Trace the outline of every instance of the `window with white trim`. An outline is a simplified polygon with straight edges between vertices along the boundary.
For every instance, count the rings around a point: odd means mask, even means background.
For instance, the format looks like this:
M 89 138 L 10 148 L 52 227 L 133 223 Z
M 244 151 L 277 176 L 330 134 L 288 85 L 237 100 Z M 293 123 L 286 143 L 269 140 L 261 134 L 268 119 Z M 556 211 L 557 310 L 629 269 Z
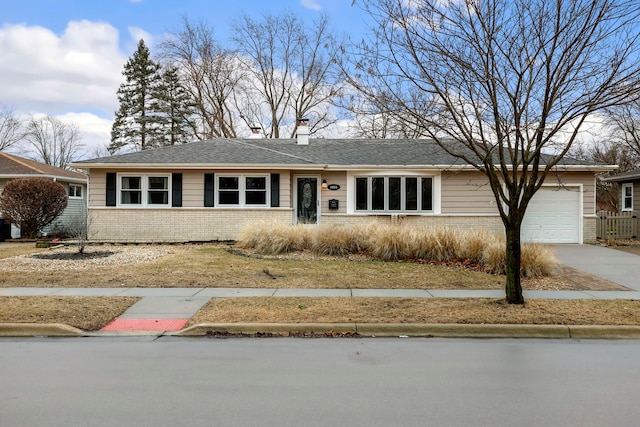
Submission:
M 405 176 L 364 176 L 355 178 L 355 212 L 408 212 L 433 212 L 433 177 Z
M 633 184 L 622 184 L 622 211 L 633 211 Z
M 119 205 L 124 206 L 159 207 L 166 207 L 170 206 L 170 174 L 146 174 L 144 175 L 120 175 L 118 181 Z
M 216 206 L 222 206 L 237 207 L 246 206 L 250 207 L 255 206 L 263 207 L 268 206 L 269 200 L 269 175 L 226 175 L 216 174 L 216 198 L 217 196 Z
M 84 196 L 82 191 L 83 187 L 80 185 L 73 184 L 69 184 L 68 189 L 68 197 L 71 199 L 80 199 Z

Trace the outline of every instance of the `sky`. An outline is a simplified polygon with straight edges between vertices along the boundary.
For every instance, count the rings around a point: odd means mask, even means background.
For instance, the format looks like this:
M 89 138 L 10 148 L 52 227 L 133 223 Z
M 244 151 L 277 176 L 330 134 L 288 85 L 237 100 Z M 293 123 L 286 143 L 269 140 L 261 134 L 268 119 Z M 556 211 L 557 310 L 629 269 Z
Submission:
M 231 34 L 231 24 L 243 13 L 256 18 L 262 14 L 294 13 L 309 22 L 320 14 L 326 14 L 336 30 L 357 40 L 361 38 L 366 30 L 366 14 L 350 0 L 18 0 L 2 2 L 0 17 L 0 106 L 12 107 L 19 116 L 45 114 L 76 123 L 79 127 L 83 146 L 82 157 L 87 158 L 103 154 L 109 142 L 112 120 L 118 105 L 116 91 L 123 81 L 122 72 L 124 64 L 133 53 L 139 40 L 143 38 L 153 54 L 155 45 L 167 33 L 179 30 L 183 17 L 195 22 L 202 20 L 214 28 L 216 38 L 225 44 Z

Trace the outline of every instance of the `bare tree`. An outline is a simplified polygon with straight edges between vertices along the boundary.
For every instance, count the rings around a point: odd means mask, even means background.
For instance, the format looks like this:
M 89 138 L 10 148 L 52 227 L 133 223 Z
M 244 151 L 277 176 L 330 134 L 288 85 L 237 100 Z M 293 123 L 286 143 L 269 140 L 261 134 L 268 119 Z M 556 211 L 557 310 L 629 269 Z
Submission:
M 21 121 L 17 118 L 14 110 L 6 106 L 2 106 L 0 109 L 0 151 L 3 151 L 17 144 L 23 137 L 23 126 Z
M 368 103 L 360 99 L 359 94 L 352 94 L 343 99 L 343 107 L 352 114 L 351 127 L 351 134 L 356 137 L 361 138 L 383 139 L 390 138 L 418 138 L 424 135 L 424 131 L 419 127 L 417 127 L 412 123 L 401 118 L 394 114 L 387 112 L 380 102 L 377 98 L 375 103 Z
M 244 63 L 249 74 L 243 81 L 243 93 L 248 94 L 242 99 L 238 99 L 237 104 L 248 127 L 257 122 L 265 124 L 266 137 L 280 138 L 284 126 L 291 126 L 290 138 L 296 135 L 298 118 L 303 117 L 310 119 L 310 133 L 316 133 L 335 123 L 337 119 L 331 107 L 334 98 L 340 95 L 342 88 L 336 60 L 341 53 L 336 47 L 340 41 L 330 29 L 328 19 L 324 16 L 308 26 L 294 15 L 265 15 L 258 21 L 244 14 L 234 25 L 234 39 L 240 59 Z
M 640 100 L 636 100 L 628 104 L 618 105 L 614 106 L 607 111 L 607 123 L 610 127 L 613 141 L 632 150 L 638 156 L 640 156 Z
M 612 140 L 601 141 L 591 145 L 579 146 L 572 154 L 574 157 L 604 164 L 617 165 L 619 169 L 598 174 L 598 178 L 602 178 L 623 172 L 627 172 L 640 167 L 640 155 L 620 140 L 614 139 Z M 598 209 L 616 212 L 619 210 L 619 205 L 620 191 L 619 184 L 615 182 L 603 181 L 597 178 L 596 183 L 596 201 Z
M 38 118 L 32 117 L 28 122 L 26 127 L 25 136 L 26 141 L 30 144 L 41 161 L 49 165 L 64 168 L 73 161 L 78 151 L 82 146 L 80 142 L 80 138 L 78 126 L 73 123 L 67 123 L 50 116 L 45 116 Z
M 625 102 L 639 91 L 638 37 L 640 8 L 635 0 L 380 0 L 362 5 L 375 21 L 372 38 L 358 46 L 359 59 L 354 65 L 357 71 L 349 80 L 374 102 L 381 95 L 386 111 L 413 122 L 450 154 L 475 167 L 486 176 L 495 197 L 506 235 L 506 298 L 509 303 L 523 304 L 521 281 L 521 227 L 529 202 L 574 143 L 584 121 L 595 112 Z
M 217 137 L 236 137 L 235 121 L 240 118 L 235 109 L 233 99 L 233 93 L 243 76 L 243 72 L 235 53 L 222 47 L 215 39 L 213 29 L 202 22 L 192 23 L 184 17 L 181 30 L 170 34 L 159 44 L 160 55 L 163 60 L 178 68 L 186 89 L 190 95 L 198 113 L 195 121 L 194 132 L 197 138 L 201 140 Z

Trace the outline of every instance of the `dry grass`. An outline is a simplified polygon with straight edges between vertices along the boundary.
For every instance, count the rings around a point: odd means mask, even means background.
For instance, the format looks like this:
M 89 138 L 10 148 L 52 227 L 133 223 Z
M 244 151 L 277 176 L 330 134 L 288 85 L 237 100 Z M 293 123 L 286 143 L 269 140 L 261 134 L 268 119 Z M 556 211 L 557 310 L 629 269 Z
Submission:
M 35 248 L 35 242 L 0 242 L 0 259 L 8 258 L 21 255 L 30 254 L 46 251 L 46 249 L 42 248 Z
M 250 225 L 243 233 L 238 245 L 254 249 L 261 254 L 278 254 L 306 249 L 318 254 L 341 255 L 364 253 L 382 261 L 391 261 L 417 259 L 441 262 L 463 259 L 482 265 L 487 271 L 496 274 L 505 274 L 505 245 L 504 238 L 481 230 L 459 230 L 442 227 L 421 228 L 398 225 L 369 224 L 359 225 L 327 225 L 312 229 L 261 222 Z M 552 275 L 558 264 L 551 249 L 538 244 L 522 244 L 522 276 L 530 278 Z
M 435 323 L 482 324 L 553 324 L 576 325 L 640 325 L 640 301 L 617 300 L 613 301 L 597 300 L 529 300 L 523 306 L 506 304 L 503 300 L 476 298 L 472 299 L 362 298 L 274 298 L 261 298 L 213 299 L 192 318 L 190 324 L 205 323 L 229 323 L 252 322 L 281 323 L 308 323 L 317 322 L 326 323 Z
M 181 245 L 162 247 L 163 252 L 169 250 L 169 254 L 137 264 L 96 266 L 88 261 L 86 266 L 55 270 L 43 269 L 28 271 L 19 263 L 12 269 L 3 268 L 9 263 L 16 263 L 14 257 L 0 260 L 0 287 L 172 287 L 323 288 L 357 289 L 370 288 L 413 289 L 504 289 L 504 276 L 466 269 L 456 265 L 432 265 L 428 263 L 375 261 L 365 255 L 331 256 L 321 256 L 305 251 L 267 257 L 226 245 Z M 619 290 L 624 288 L 611 283 L 594 282 L 594 278 L 587 275 L 568 274 L 566 269 L 559 269 L 561 276 L 549 277 L 523 280 L 523 288 L 529 290 Z M 7 250 L 15 254 L 12 244 L 0 244 L 0 259 Z M 19 251 L 36 252 L 32 243 L 31 249 L 21 247 Z M 109 251 L 117 252 L 118 246 L 108 246 Z M 45 252 L 51 257 L 57 250 Z
M 210 245 L 198 246 L 176 247 L 172 253 L 145 263 L 120 266 L 105 266 L 92 268 L 46 271 L 2 271 L 0 275 L 0 287 L 203 287 L 326 288 L 388 288 L 499 289 L 504 286 L 504 278 L 483 273 L 451 267 L 401 262 L 384 262 L 359 259 L 354 261 L 344 257 L 318 257 L 300 253 L 289 255 L 284 258 L 258 258 L 239 252 L 230 253 L 227 246 Z
M 94 331 L 100 329 L 121 314 L 140 298 L 134 297 L 88 297 L 66 296 L 10 297 L 0 296 L 0 323 L 63 323 L 87 331 Z
M 241 246 L 252 247 L 259 253 L 264 254 L 278 254 L 291 252 L 301 250 L 308 246 L 308 237 L 309 233 L 307 228 L 298 225 L 294 226 L 287 226 L 279 224 L 267 222 L 254 222 L 244 229 L 238 241 Z

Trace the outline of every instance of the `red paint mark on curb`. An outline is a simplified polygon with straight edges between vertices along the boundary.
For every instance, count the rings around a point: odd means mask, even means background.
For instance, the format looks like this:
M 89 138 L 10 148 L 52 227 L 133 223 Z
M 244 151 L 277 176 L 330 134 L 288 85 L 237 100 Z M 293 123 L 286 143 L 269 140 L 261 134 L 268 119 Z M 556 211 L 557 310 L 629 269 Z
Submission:
M 101 331 L 177 331 L 182 329 L 187 323 L 189 319 L 140 319 L 118 318 L 111 322 L 101 329 Z

